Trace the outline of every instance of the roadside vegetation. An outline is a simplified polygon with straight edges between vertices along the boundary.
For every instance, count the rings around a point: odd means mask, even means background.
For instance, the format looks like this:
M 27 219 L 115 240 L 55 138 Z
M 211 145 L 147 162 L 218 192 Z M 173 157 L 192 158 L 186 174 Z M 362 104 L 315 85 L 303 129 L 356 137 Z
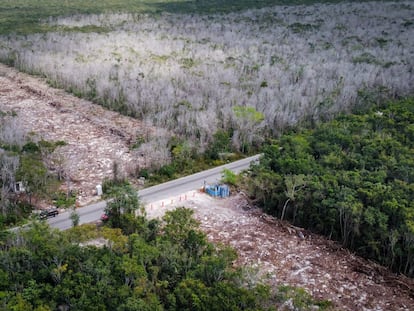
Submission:
M 246 188 L 251 197 L 268 213 L 339 241 L 346 247 L 364 257 L 372 259 L 396 271 L 414 277 L 414 271 L 414 100 L 409 99 L 387 103 L 356 114 L 342 115 L 332 121 L 320 124 L 311 130 L 293 130 L 274 141 L 264 149 L 264 155 L 259 164 L 254 166 L 245 182 Z
M 5 113 L 6 114 L 0 114 L 0 230 L 10 226 L 14 226 L 22 222 L 30 216 L 33 208 L 39 200 L 43 199 L 52 202 L 58 207 L 69 207 L 74 206 L 75 202 L 74 193 L 70 192 L 70 187 L 66 193 L 58 190 L 62 183 L 66 184 L 70 182 L 69 177 L 65 172 L 64 163 L 59 153 L 59 147 L 64 146 L 66 142 L 62 141 L 53 142 L 44 140 L 32 133 L 26 133 L 22 128 L 17 116 Z
M 78 226 L 63 232 L 51 229 L 43 222 L 35 222 L 30 227 L 15 234 L 0 237 L 0 268 L 2 281 L 0 285 L 0 308 L 4 310 L 115 310 L 123 311 L 143 310 L 274 310 L 286 302 L 300 310 L 309 310 L 316 307 L 320 310 L 328 310 L 332 303 L 315 300 L 303 290 L 283 285 L 278 289 L 271 289 L 260 279 L 232 265 L 237 256 L 234 250 L 224 246 L 211 244 L 198 228 L 198 224 L 192 217 L 193 210 L 181 208 L 166 213 L 162 220 L 148 220 L 142 210 L 136 194 L 129 186 L 118 187 L 113 201 L 108 204 L 107 212 L 109 218 L 105 226 L 88 225 Z

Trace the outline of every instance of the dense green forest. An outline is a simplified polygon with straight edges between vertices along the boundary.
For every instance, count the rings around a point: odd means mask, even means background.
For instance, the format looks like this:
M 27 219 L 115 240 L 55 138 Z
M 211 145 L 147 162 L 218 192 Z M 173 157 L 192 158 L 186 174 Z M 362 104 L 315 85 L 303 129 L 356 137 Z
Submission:
M 135 192 L 127 184 L 112 191 L 113 198 L 106 211 L 110 217 L 105 226 L 88 225 L 78 226 L 63 232 L 51 229 L 43 222 L 37 222 L 16 234 L 3 234 L 0 240 L 0 310 L 43 310 L 123 310 L 274 310 L 278 304 L 290 298 L 297 309 L 306 310 L 313 306 L 320 306 L 322 310 L 330 307 L 330 302 L 316 302 L 304 290 L 283 286 L 274 291 L 260 282 L 250 280 L 242 269 L 234 267 L 232 263 L 236 258 L 235 251 L 227 247 L 209 243 L 192 216 L 193 210 L 181 208 L 166 213 L 162 220 L 148 220 L 143 213 L 136 217 L 135 212 L 140 206 Z
M 265 148 L 264 155 L 259 164 L 252 169 L 246 184 L 250 194 L 267 212 L 339 241 L 346 247 L 365 257 L 373 259 L 397 271 L 410 276 L 414 276 L 414 99 L 407 99 L 385 104 L 360 113 L 340 116 L 330 122 L 322 123 L 311 130 L 292 130 L 273 142 Z

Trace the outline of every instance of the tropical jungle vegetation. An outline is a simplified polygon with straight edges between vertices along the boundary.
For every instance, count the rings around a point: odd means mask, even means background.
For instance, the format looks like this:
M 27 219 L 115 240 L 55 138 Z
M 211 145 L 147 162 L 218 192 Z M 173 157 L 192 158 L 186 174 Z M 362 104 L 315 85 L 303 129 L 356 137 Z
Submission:
M 252 281 L 242 270 L 231 265 L 236 257 L 235 251 L 227 247 L 211 244 L 198 228 L 198 224 L 192 217 L 193 210 L 181 208 L 166 213 L 162 220 L 148 220 L 143 213 L 134 214 L 140 207 L 137 195 L 129 185 L 111 187 L 114 199 L 108 205 L 107 212 L 109 219 L 105 226 L 88 225 L 78 226 L 63 232 L 51 229 L 42 221 L 34 222 L 31 226 L 16 233 L 2 234 L 0 242 L 0 309 L 20 311 L 73 310 L 117 310 L 121 311 L 150 310 L 275 310 L 276 306 L 291 298 L 293 305 L 303 310 L 316 306 L 323 310 L 330 307 L 330 303 L 325 301 L 315 301 L 302 290 L 286 286 L 273 290 L 260 282 Z
M 337 240 L 350 249 L 365 257 L 373 259 L 397 271 L 410 276 L 414 274 L 414 99 L 405 99 L 366 109 L 355 114 L 342 115 L 331 121 L 319 124 L 313 129 L 291 130 L 264 148 L 264 154 L 259 164 L 254 166 L 245 182 L 251 196 L 269 213 Z

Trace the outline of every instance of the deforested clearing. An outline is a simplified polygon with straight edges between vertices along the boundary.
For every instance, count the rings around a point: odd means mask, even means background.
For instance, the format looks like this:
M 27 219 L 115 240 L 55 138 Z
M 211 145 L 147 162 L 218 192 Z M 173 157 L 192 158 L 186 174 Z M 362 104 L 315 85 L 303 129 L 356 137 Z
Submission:
M 386 98 L 412 95 L 414 88 L 414 2 L 400 2 L 381 2 L 322 4 L 303 6 L 277 6 L 226 14 L 163 14 L 156 16 L 138 14 L 84 15 L 53 19 L 44 22 L 57 31 L 25 36 L 3 36 L 0 45 L 0 59 L 30 73 L 38 73 L 46 77 L 50 83 L 91 99 L 110 108 L 135 116 L 189 138 L 203 148 L 218 129 L 232 130 L 234 147 L 240 146 L 241 136 L 251 142 L 259 139 L 264 130 L 276 135 L 281 129 L 305 120 L 313 121 L 329 117 L 340 111 L 346 111 L 359 104 Z M 239 121 L 234 110 L 236 106 L 251 107 L 263 115 L 264 119 L 249 125 Z M 102 29 L 100 32 L 83 32 L 82 29 Z

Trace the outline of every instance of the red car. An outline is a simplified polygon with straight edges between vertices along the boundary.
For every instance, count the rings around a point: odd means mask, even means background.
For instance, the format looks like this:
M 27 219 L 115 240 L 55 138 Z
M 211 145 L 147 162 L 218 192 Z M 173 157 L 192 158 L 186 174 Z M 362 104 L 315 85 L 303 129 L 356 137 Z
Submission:
M 109 218 L 109 216 L 105 213 L 101 215 L 101 220 L 103 221 L 107 221 Z

